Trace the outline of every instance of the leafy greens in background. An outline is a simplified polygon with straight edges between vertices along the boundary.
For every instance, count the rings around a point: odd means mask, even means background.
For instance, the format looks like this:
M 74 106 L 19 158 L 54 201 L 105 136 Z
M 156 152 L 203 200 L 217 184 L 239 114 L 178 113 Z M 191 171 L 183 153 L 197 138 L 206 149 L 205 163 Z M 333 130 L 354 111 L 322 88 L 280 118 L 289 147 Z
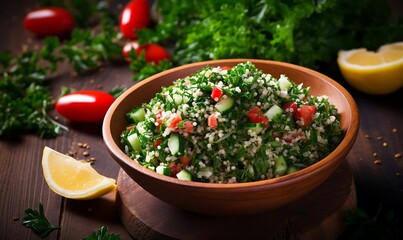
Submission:
M 386 43 L 401 40 L 403 36 L 403 25 L 401 19 L 391 19 L 389 9 L 385 0 L 364 0 L 360 1 L 340 0 L 288 0 L 284 1 L 270 0 L 243 0 L 234 2 L 230 0 L 203 0 L 199 1 L 161 0 L 156 2 L 157 14 L 159 21 L 154 30 L 147 29 L 138 31 L 140 42 L 152 41 L 156 42 L 171 41 L 175 43 L 173 58 L 174 64 L 179 65 L 197 61 L 227 58 L 248 58 L 269 59 L 294 63 L 315 69 L 319 69 L 323 65 L 330 65 L 336 67 L 337 51 L 341 49 L 350 49 L 360 47 L 366 47 L 373 50 Z
M 238 0 L 207 0 L 193 1 L 171 0 L 154 0 L 154 15 L 157 21 L 152 27 L 137 31 L 139 44 L 153 43 L 173 47 L 171 62 L 165 61 L 158 65 L 147 63 L 143 55 L 138 56 L 132 51 L 130 68 L 134 74 L 133 80 L 138 81 L 171 67 L 204 60 L 231 58 L 247 58 L 268 59 L 289 62 L 320 70 L 322 65 L 333 73 L 337 70 L 336 60 L 338 50 L 365 47 L 373 50 L 386 43 L 403 40 L 403 19 L 390 18 L 390 12 L 385 0 L 363 0 L 359 1 L 341 0 Z M 121 59 L 122 40 L 117 30 L 117 14 L 110 10 L 106 1 L 78 0 L 67 1 L 41 0 L 41 6 L 57 6 L 66 8 L 72 13 L 79 28 L 75 29 L 70 40 L 61 42 L 56 38 L 46 38 L 39 52 L 29 50 L 14 59 L 9 52 L 0 53 L 0 137 L 30 133 L 34 133 L 42 137 L 54 137 L 62 133 L 65 127 L 52 119 L 48 112 L 53 108 L 53 101 L 45 80 L 49 74 L 56 71 L 59 62 L 69 62 L 77 73 L 86 73 L 101 66 L 105 62 Z M 99 23 L 103 26 L 96 31 L 84 28 L 94 26 Z

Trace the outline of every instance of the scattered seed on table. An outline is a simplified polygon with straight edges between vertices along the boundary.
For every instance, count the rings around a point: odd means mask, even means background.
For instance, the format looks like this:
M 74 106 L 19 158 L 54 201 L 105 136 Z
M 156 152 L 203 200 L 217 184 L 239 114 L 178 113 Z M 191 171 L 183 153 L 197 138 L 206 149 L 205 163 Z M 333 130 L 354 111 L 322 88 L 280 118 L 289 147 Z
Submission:
M 400 172 L 396 172 L 395 175 L 399 177 L 401 176 L 401 173 Z
M 382 161 L 378 159 L 374 161 L 374 164 L 378 165 L 382 164 Z
M 401 153 L 397 153 L 393 156 L 396 158 L 401 158 Z
M 393 133 L 397 133 L 398 129 L 397 131 L 397 128 L 393 128 L 392 131 Z
M 85 155 L 85 157 L 90 155 L 91 154 L 87 151 L 85 151 L 81 154 L 83 154 L 84 157 Z
M 385 142 L 383 142 L 383 147 L 387 147 L 389 145 Z
M 91 157 L 92 158 L 88 158 L 90 159 L 88 160 L 93 162 L 97 159 L 95 157 Z
M 371 139 L 371 136 L 367 134 L 366 134 L 363 136 L 367 139 Z
M 83 143 L 77 143 L 77 146 L 81 148 L 82 146 L 83 148 Z
M 373 154 L 374 157 L 377 157 L 378 154 L 375 152 Z
M 376 139 L 379 141 L 382 141 L 383 139 L 383 137 L 382 136 L 378 136 Z

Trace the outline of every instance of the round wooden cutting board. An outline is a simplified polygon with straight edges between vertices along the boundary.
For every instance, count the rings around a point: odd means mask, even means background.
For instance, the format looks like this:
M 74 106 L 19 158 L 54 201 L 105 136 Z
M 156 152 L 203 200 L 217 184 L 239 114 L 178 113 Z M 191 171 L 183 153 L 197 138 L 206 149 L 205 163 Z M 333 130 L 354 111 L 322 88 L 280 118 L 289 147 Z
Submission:
M 344 162 L 329 179 L 313 192 L 296 202 L 277 210 L 259 214 L 240 216 L 207 216 L 178 209 L 154 197 L 134 182 L 124 171 L 120 170 L 117 182 L 118 186 L 117 203 L 122 223 L 131 235 L 136 239 L 335 239 L 344 231 L 342 220 L 343 213 L 347 209 L 352 209 L 356 207 L 356 193 L 352 174 L 348 164 Z

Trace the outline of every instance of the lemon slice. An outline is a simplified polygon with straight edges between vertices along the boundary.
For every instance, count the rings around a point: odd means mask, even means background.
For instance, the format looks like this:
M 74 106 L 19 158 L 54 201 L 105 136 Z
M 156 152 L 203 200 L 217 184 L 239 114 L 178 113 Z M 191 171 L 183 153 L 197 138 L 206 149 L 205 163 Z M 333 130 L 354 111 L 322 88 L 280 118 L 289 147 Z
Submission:
M 354 49 L 346 51 L 339 51 L 338 56 L 338 64 L 344 78 L 354 87 L 364 92 L 371 94 L 386 94 L 397 90 L 403 86 L 403 42 L 399 42 L 397 43 L 387 44 L 380 47 L 377 52 L 369 51 L 364 48 Z
M 67 155 L 63 154 L 45 146 L 42 159 L 42 166 L 45 179 L 51 190 L 64 197 L 72 199 L 93 199 L 104 195 L 116 189 L 115 179 L 109 178 L 101 175 L 88 163 L 81 162 Z

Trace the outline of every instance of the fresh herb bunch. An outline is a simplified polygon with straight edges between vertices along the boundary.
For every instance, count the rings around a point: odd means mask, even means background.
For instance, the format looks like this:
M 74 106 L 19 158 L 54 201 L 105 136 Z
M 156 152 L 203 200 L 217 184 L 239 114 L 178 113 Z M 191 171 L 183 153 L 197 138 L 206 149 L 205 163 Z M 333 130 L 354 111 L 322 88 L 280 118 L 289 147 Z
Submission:
M 382 209 L 382 204 L 380 204 L 376 212 L 372 215 L 367 211 L 361 208 L 353 209 L 346 210 L 343 220 L 346 230 L 340 239 L 364 240 L 383 240 L 400 239 L 403 233 L 402 226 L 403 222 L 402 222 L 396 217 L 395 213 L 391 210 Z
M 84 240 L 120 240 L 120 236 L 118 234 L 114 233 L 107 233 L 108 229 L 107 227 L 103 226 L 98 229 L 99 230 L 93 231 L 91 235 L 83 239 Z
M 121 46 L 119 34 L 115 27 L 117 22 L 112 20 L 111 14 L 107 14 L 106 11 L 100 21 L 102 27 L 100 31 L 96 32 L 92 30 L 82 29 L 78 28 L 74 30 L 70 39 L 62 42 L 56 37 L 49 37 L 42 40 L 43 45 L 38 51 L 30 50 L 23 52 L 20 56 L 13 58 L 9 52 L 0 52 L 0 137 L 7 136 L 17 136 L 21 134 L 32 133 L 39 135 L 41 137 L 54 137 L 59 135 L 68 129 L 53 119 L 49 113 L 54 107 L 54 101 L 50 93 L 46 79 L 50 74 L 56 72 L 59 63 L 68 61 L 77 73 L 85 73 L 98 68 L 105 62 L 121 59 Z
M 245 0 L 239 1 L 235 4 L 230 0 L 208 0 L 196 1 L 166 0 L 156 2 L 159 20 L 154 30 L 147 29 L 138 31 L 139 42 L 151 41 L 160 42 L 169 40 L 175 42 L 175 47 L 173 57 L 174 64 L 180 65 L 192 62 L 206 60 L 238 57 L 267 59 L 290 62 L 316 69 L 323 65 L 336 67 L 337 51 L 341 49 L 350 49 L 360 47 L 374 49 L 385 43 L 401 40 L 403 31 L 402 19 L 390 19 L 390 12 L 385 0 L 366 0 L 360 1 L 338 0 L 324 0 L 320 1 L 302 0 L 281 1 L 271 0 Z
M 22 224 L 32 229 L 42 238 L 46 237 L 47 236 L 53 231 L 59 228 L 60 227 L 54 226 L 47 220 L 47 219 L 44 213 L 44 209 L 42 204 L 40 202 L 39 206 L 39 210 L 37 210 L 29 208 L 25 210 L 25 212 L 26 216 L 22 219 Z

